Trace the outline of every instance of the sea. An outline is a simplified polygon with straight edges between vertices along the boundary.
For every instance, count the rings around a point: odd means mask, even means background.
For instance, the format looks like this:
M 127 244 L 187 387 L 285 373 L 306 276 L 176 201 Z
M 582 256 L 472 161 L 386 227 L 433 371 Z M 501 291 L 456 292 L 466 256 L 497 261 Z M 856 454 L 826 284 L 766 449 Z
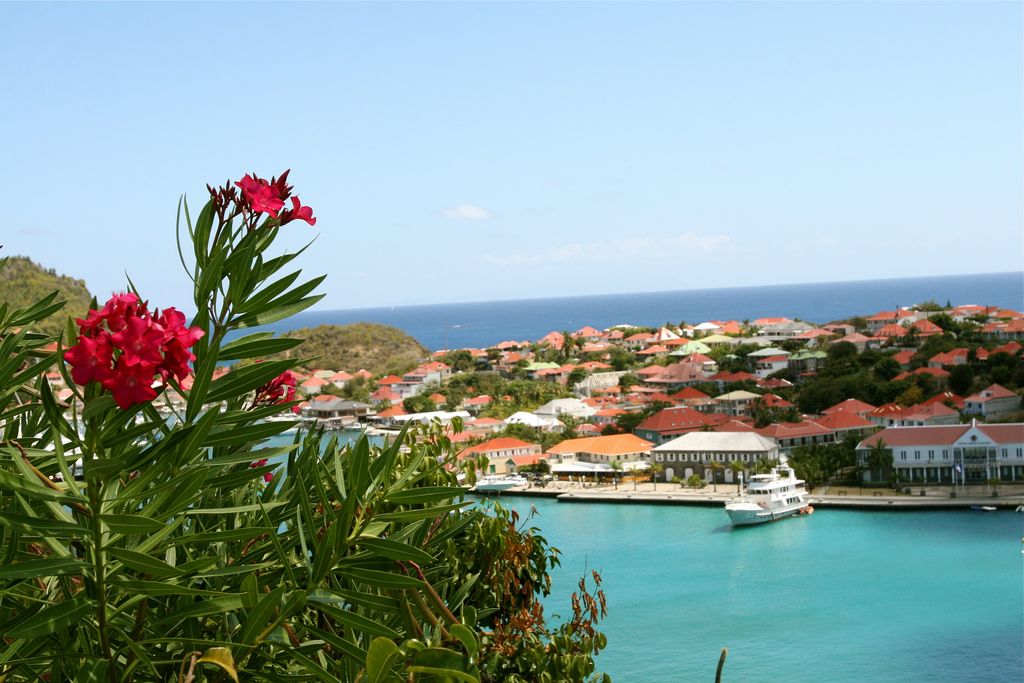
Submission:
M 721 680 L 728 682 L 844 683 L 887 682 L 1011 683 L 1024 680 L 1024 515 L 1013 512 L 875 512 L 825 510 L 756 527 L 732 528 L 721 508 L 625 504 L 561 503 L 552 500 L 505 497 L 500 502 L 525 516 L 537 511 L 531 522 L 561 553 L 561 565 L 553 573 L 553 593 L 545 602 L 546 615 L 557 619 L 570 614 L 570 597 L 582 575 L 600 572 L 609 612 L 599 628 L 608 636 L 608 647 L 596 659 L 598 670 L 610 674 L 615 683 L 712 681 L 722 648 L 729 648 Z
M 551 331 L 573 331 L 587 325 L 600 329 L 621 324 L 652 326 L 685 321 L 692 324 L 710 320 L 749 320 L 770 316 L 786 316 L 820 324 L 857 315 L 865 315 L 932 300 L 938 303 L 993 305 L 1019 310 L 1024 307 L 1024 272 L 1003 273 L 694 290 L 429 305 L 308 311 L 264 328 L 280 332 L 319 325 L 373 322 L 395 326 L 413 337 L 430 350 L 487 347 L 505 340 L 534 341 Z

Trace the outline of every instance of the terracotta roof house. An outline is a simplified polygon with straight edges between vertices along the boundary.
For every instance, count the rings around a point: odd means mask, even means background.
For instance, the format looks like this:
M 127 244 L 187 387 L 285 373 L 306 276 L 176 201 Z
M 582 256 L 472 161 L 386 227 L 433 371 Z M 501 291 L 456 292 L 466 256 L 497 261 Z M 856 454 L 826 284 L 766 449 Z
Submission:
M 891 358 L 904 368 L 909 368 L 912 359 L 915 354 L 913 350 L 903 350 L 892 354 Z
M 911 329 L 917 330 L 919 337 L 924 338 L 943 333 L 943 329 L 936 324 L 925 318 L 914 322 L 910 326 Z
M 836 441 L 841 441 L 846 434 L 865 435 L 879 428 L 876 424 L 855 413 L 844 410 L 839 410 L 815 420 L 818 424 L 833 431 Z
M 928 367 L 937 368 L 942 368 L 946 366 L 954 366 L 967 364 L 969 351 L 965 348 L 956 348 L 947 352 L 939 353 L 931 357 L 928 361 Z
M 815 422 L 805 421 L 791 423 L 787 422 L 772 424 L 757 430 L 759 434 L 776 442 L 782 451 L 789 451 L 800 446 L 828 443 L 834 441 L 834 434 L 832 430 Z
M 841 411 L 851 413 L 863 417 L 876 409 L 876 406 L 854 398 L 849 398 L 822 411 L 823 414 L 828 415 Z
M 1015 393 L 997 384 L 993 384 L 982 391 L 970 396 L 965 399 L 963 413 L 969 415 L 978 415 L 987 419 L 998 418 L 1021 409 L 1021 397 Z
M 925 402 L 904 408 L 898 422 L 898 426 L 926 426 L 960 424 L 960 413 L 940 402 Z
M 579 460 L 584 462 L 599 463 L 628 462 L 647 458 L 653 444 L 632 434 L 620 434 L 616 435 L 589 437 L 565 440 L 549 448 L 547 453 L 553 461 Z
M 664 391 L 673 391 L 691 385 L 705 381 L 707 377 L 701 364 L 687 363 L 681 362 L 668 365 L 663 368 L 656 374 L 647 376 L 643 382 L 648 385 Z
M 700 430 L 712 424 L 705 415 L 689 407 L 674 407 L 661 410 L 643 421 L 634 429 L 634 434 L 646 440 L 656 444 L 664 443 L 684 433 Z

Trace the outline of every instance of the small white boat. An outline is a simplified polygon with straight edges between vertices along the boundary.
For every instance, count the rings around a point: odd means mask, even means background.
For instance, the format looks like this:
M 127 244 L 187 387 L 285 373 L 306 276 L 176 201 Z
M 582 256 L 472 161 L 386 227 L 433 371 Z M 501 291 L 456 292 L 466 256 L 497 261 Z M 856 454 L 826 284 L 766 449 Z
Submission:
M 528 484 L 528 480 L 524 477 L 517 475 L 488 475 L 478 480 L 472 491 L 479 493 L 488 493 L 501 492 L 519 486 L 524 486 Z
M 997 510 L 997 507 L 989 505 L 972 505 L 970 509 L 977 511 L 991 512 Z
M 738 526 L 758 524 L 772 521 L 797 514 L 809 514 L 814 511 L 807 501 L 807 492 L 803 486 L 804 481 L 796 478 L 792 468 L 783 465 L 772 469 L 769 474 L 756 474 L 751 476 L 745 492 L 740 496 L 727 502 L 725 509 L 733 525 Z

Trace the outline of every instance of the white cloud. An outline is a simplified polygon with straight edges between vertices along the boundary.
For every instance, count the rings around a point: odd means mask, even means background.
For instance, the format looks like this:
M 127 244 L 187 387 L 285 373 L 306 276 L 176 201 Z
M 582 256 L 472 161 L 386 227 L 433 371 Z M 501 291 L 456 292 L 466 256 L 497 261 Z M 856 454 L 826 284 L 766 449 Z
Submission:
M 619 240 L 569 243 L 538 252 L 521 252 L 498 255 L 486 254 L 484 260 L 497 265 L 534 265 L 569 262 L 582 263 L 595 263 L 619 261 L 625 258 L 635 258 L 648 260 L 663 260 L 681 258 L 696 254 L 704 256 L 725 250 L 732 246 L 732 239 L 725 234 L 711 235 L 686 232 L 670 237 L 638 237 Z
M 446 218 L 456 220 L 471 220 L 475 221 L 482 220 L 486 220 L 491 218 L 491 214 L 484 208 L 470 204 L 460 204 L 451 208 L 445 209 L 441 214 Z

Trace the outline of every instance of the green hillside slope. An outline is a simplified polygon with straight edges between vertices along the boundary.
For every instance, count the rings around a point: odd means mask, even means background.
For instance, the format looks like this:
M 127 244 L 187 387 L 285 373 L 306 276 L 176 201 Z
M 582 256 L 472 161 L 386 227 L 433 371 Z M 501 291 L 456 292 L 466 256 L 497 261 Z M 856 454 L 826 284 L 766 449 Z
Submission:
M 50 334 L 57 334 L 61 330 L 67 315 L 75 317 L 83 316 L 88 310 L 91 296 L 84 281 L 57 274 L 54 270 L 45 268 L 26 257 L 14 256 L 6 258 L 6 263 L 0 266 L 0 302 L 16 308 L 26 306 L 58 289 L 61 298 L 67 301 L 65 308 L 39 324 L 38 331 Z

